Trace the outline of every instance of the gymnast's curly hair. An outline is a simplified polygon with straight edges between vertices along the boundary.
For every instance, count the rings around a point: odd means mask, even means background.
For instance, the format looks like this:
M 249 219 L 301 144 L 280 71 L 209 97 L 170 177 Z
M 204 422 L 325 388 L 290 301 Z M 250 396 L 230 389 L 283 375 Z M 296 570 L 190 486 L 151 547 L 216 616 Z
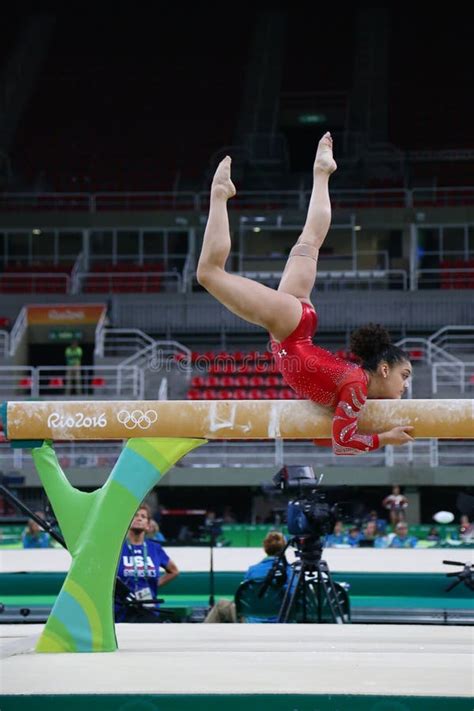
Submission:
M 402 349 L 392 343 L 390 335 L 387 330 L 380 325 L 371 323 L 362 327 L 352 333 L 350 341 L 350 350 L 359 360 L 362 368 L 374 373 L 381 362 L 386 362 L 390 367 L 410 360 L 408 354 Z

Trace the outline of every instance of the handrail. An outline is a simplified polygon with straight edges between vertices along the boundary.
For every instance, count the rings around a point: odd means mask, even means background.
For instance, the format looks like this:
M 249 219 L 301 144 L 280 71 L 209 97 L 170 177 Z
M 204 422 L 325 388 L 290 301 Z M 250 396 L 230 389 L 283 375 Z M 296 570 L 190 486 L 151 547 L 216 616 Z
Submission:
M 97 357 L 104 357 L 104 345 L 106 328 L 107 320 L 107 314 L 105 309 L 102 314 L 97 323 L 95 331 L 95 339 L 94 355 Z
M 109 386 L 113 388 L 113 395 L 119 396 L 126 393 L 128 385 L 133 396 L 139 398 L 143 396 L 144 392 L 143 382 L 141 374 L 138 368 L 133 365 L 124 368 L 120 365 L 93 365 L 80 366 L 78 369 L 81 373 L 81 384 L 90 387 L 93 376 L 110 374 L 117 377 Z M 40 366 L 32 369 L 36 376 L 38 388 L 40 389 L 45 387 L 44 380 L 49 374 L 53 374 L 59 377 L 67 377 L 69 370 L 68 366 L 62 366 L 54 365 L 52 366 Z M 63 385 L 58 386 L 61 390 Z M 49 386 L 53 388 L 56 386 Z
M 0 357 L 8 357 L 9 353 L 9 346 L 10 334 L 5 330 L 0 330 Z
M 94 352 L 100 357 L 104 357 L 109 341 L 119 343 L 124 341 L 129 342 L 130 337 L 134 338 L 138 341 L 137 350 L 141 351 L 147 346 L 142 343 L 149 345 L 154 343 L 154 339 L 140 329 L 112 328 L 106 327 L 101 330 L 100 337 L 102 338 L 101 349 Z
M 433 364 L 432 379 L 432 391 L 435 395 L 438 391 L 438 370 L 442 369 L 449 372 L 450 369 L 457 368 L 459 369 L 459 378 L 457 382 L 461 393 L 464 394 L 466 387 L 466 372 L 468 368 L 471 369 L 472 374 L 474 375 L 474 361 L 459 361 L 458 363 L 446 362 L 440 362 L 442 361 Z M 448 384 L 452 384 L 451 380 Z
M 123 361 L 120 366 L 125 367 L 133 363 L 134 360 L 138 360 L 147 355 L 149 351 L 160 351 L 166 354 L 176 355 L 177 354 L 181 354 L 188 358 L 191 364 L 191 350 L 187 347 L 177 341 L 171 340 L 154 340 L 148 346 Z
M 182 291 L 182 277 L 180 273 L 176 271 L 172 271 L 126 272 L 128 271 L 120 272 L 116 271 L 110 272 L 95 272 L 80 272 L 76 274 L 76 280 L 79 291 L 85 287 L 80 282 L 87 283 L 88 279 L 102 278 L 110 289 L 120 282 L 128 285 L 133 284 L 136 280 L 139 286 L 140 279 L 146 285 L 146 279 L 150 278 L 164 281 L 168 280 L 176 282 L 177 291 Z M 143 289 L 137 288 L 137 292 L 143 291 Z
M 145 341 L 150 344 L 154 343 L 155 341 L 151 336 L 140 329 L 136 328 L 106 328 L 106 336 L 113 336 L 117 334 L 132 334 L 141 338 Z
M 159 209 L 175 209 L 194 210 L 196 207 L 196 193 L 191 191 L 153 191 L 133 192 L 127 193 L 121 192 L 107 191 L 93 194 L 93 211 L 97 212 L 109 209 L 137 209 L 141 207 L 148 210 Z
M 343 287 L 349 283 L 371 282 L 373 280 L 375 284 L 379 280 L 393 277 L 397 279 L 401 286 L 401 290 L 406 291 L 408 288 L 408 273 L 404 270 L 373 270 L 364 269 L 360 270 L 342 270 L 318 271 L 317 280 L 318 287 L 324 281 L 324 286 L 338 284 L 339 287 Z M 244 270 L 234 272 L 235 274 L 249 278 L 263 281 L 267 280 L 274 281 L 280 281 L 284 270 L 272 271 L 274 270 Z M 191 276 L 196 277 L 195 270 Z
M 431 365 L 436 361 L 447 362 L 457 365 L 463 363 L 460 359 L 454 356 L 432 342 L 428 339 L 415 337 L 407 337 L 396 342 L 397 346 L 405 349 L 411 345 L 419 348 L 420 346 L 426 350 L 426 362 Z
M 0 193 L 0 210 L 29 210 L 36 211 L 56 209 L 84 212 L 95 212 L 109 210 L 127 210 L 132 209 L 155 210 L 160 209 L 201 211 L 208 207 L 209 196 L 207 192 L 180 191 L 163 191 L 109 192 L 105 191 L 94 193 L 60 193 L 6 192 Z M 405 189 L 407 188 L 345 189 L 331 191 L 332 202 L 337 206 L 358 206 L 366 208 L 388 206 L 395 206 L 405 208 L 428 205 L 447 204 L 474 204 L 474 186 L 442 186 L 432 187 L 428 186 L 424 188 Z M 296 189 L 294 190 L 240 191 L 233 202 L 238 207 L 265 207 L 269 209 L 286 207 L 298 209 L 305 205 L 310 195 L 310 189 Z
M 281 262 L 286 262 L 288 255 L 280 254 L 265 255 L 252 253 L 246 253 L 241 257 L 245 262 L 250 261 Z M 383 260 L 383 265 L 375 267 L 375 269 L 381 269 L 385 270 L 389 269 L 389 255 L 387 250 L 363 250 L 357 249 L 356 253 L 356 257 L 365 256 L 369 256 L 377 258 L 381 256 Z M 319 255 L 318 263 L 322 264 L 326 261 L 336 262 L 346 260 L 351 263 L 351 270 L 353 262 L 354 255 L 351 251 L 350 253 L 340 253 Z M 270 229 L 274 229 L 275 225 L 271 223 L 266 224 L 260 221 L 260 229 L 265 229 L 266 225 Z M 248 221 L 246 217 L 241 218 L 241 223 L 247 223 Z M 250 229 L 252 229 L 252 223 L 250 223 Z M 335 225 L 336 229 L 341 226 Z M 366 267 L 370 269 L 374 267 Z
M 247 468 L 273 466 L 278 462 L 289 464 L 300 464 L 302 460 L 310 459 L 318 465 L 336 464 L 340 467 L 351 467 L 353 463 L 350 458 L 335 457 L 330 448 L 319 448 L 306 441 L 276 439 L 272 441 L 259 441 L 257 447 L 255 442 L 245 441 L 222 442 L 212 441 L 204 448 L 196 450 L 186 456 L 185 465 L 190 466 L 198 464 L 200 468 L 222 466 L 242 466 L 243 462 Z M 385 464 L 388 468 L 409 462 L 434 468 L 440 465 L 454 465 L 469 466 L 472 458 L 472 445 L 460 440 L 433 440 L 416 440 L 408 446 L 394 448 L 389 445 L 385 447 L 385 453 L 380 450 L 367 454 L 362 453 L 358 457 L 358 462 L 369 468 Z M 115 462 L 123 446 L 121 441 L 79 440 L 56 442 L 55 447 L 60 462 L 65 457 L 77 468 L 90 468 L 90 457 L 100 457 L 105 465 L 105 459 L 109 457 L 111 467 Z M 1 467 L 22 470 L 30 467 L 32 459 L 28 456 L 22 456 L 23 449 L 12 449 L 8 442 L 0 442 L 0 453 Z M 12 464 L 15 455 L 15 468 Z
M 431 389 L 434 396 L 438 391 L 438 370 L 442 369 L 447 370 L 455 368 L 459 370 L 459 380 L 461 393 L 465 393 L 465 363 L 461 360 L 438 346 L 429 339 L 409 337 L 397 341 L 396 345 L 401 348 L 407 349 L 407 347 L 414 346 L 419 349 L 421 347 L 424 351 L 423 355 L 425 356 L 427 364 L 431 365 Z M 410 397 L 411 395 L 411 381 L 410 383 Z
M 413 206 L 433 205 L 446 204 L 453 204 L 454 201 L 457 204 L 467 204 L 465 199 L 469 198 L 468 204 L 474 203 L 474 186 L 445 187 L 441 186 L 436 187 L 416 188 L 412 189 L 413 199 Z
M 168 400 L 168 380 L 165 376 L 161 382 L 159 387 L 158 394 L 158 400 L 162 401 L 163 400 Z
M 129 367 L 132 365 L 138 365 L 141 360 L 149 358 L 149 364 L 150 368 L 157 371 L 164 367 L 168 368 L 171 365 L 183 369 L 187 379 L 189 379 L 192 373 L 191 350 L 179 342 L 172 340 L 156 340 L 141 350 L 131 356 L 120 363 L 119 367 Z M 176 360 L 175 355 L 183 356 L 180 360 Z
M 16 350 L 24 335 L 28 326 L 27 309 L 25 305 L 20 311 L 11 331 L 10 336 L 10 340 L 9 355 L 14 357 Z
M 5 209 L 22 209 L 29 208 L 36 211 L 43 209 L 51 210 L 53 208 L 92 212 L 93 201 L 93 197 L 92 193 L 72 192 L 0 192 L 0 210 Z
M 5 398 L 6 393 L 14 393 L 14 398 L 23 397 L 38 397 L 38 381 L 36 369 L 30 366 L 16 365 L 0 365 L 0 389 Z M 20 382 L 24 379 L 24 383 Z
M 84 252 L 80 252 L 75 260 L 74 265 L 71 271 L 71 293 L 75 294 L 79 293 L 79 284 L 77 280 L 77 276 L 80 272 L 85 270 L 85 257 Z
M 470 325 L 449 325 L 443 327 L 439 329 L 428 338 L 428 341 L 437 345 L 440 343 L 445 343 L 447 339 L 446 334 L 454 332 L 463 332 L 467 331 L 473 335 L 471 336 L 459 337 L 463 340 L 468 340 L 471 344 L 474 349 L 474 326 Z
M 30 272 L 26 271 L 18 272 L 7 272 L 9 271 L 1 273 L 0 278 L 0 287 L 10 282 L 32 280 L 33 286 L 37 286 L 36 282 L 40 282 L 39 287 L 44 280 L 47 284 L 51 284 L 51 279 L 59 279 L 64 280 L 65 284 L 66 292 L 70 293 L 71 278 L 69 274 L 65 272 Z
M 184 264 L 182 274 L 182 293 L 186 293 L 192 290 L 192 282 L 194 271 L 194 255 L 190 252 L 188 252 Z
M 474 268 L 470 267 L 444 267 L 425 269 L 417 269 L 417 275 L 430 274 L 435 274 L 439 278 L 443 276 L 456 275 L 462 274 L 467 276 L 474 275 Z

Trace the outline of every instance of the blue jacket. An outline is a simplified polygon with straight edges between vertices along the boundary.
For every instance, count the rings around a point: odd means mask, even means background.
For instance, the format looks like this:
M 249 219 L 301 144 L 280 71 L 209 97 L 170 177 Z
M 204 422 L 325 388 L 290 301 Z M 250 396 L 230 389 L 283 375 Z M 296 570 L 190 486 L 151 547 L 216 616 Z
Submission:
M 50 536 L 46 531 L 41 531 L 35 535 L 33 535 L 25 531 L 22 535 L 22 540 L 23 548 L 33 549 L 34 548 L 47 548 L 51 547 L 51 541 Z

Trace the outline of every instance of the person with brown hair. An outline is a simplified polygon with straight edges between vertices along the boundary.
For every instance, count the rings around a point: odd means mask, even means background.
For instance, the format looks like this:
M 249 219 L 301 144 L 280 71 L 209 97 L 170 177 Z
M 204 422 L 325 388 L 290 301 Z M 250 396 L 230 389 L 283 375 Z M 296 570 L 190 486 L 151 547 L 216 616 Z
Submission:
M 120 554 L 117 576 L 129 588 L 131 595 L 131 600 L 116 600 L 115 617 L 117 622 L 151 622 L 158 621 L 159 617 L 158 590 L 178 576 L 179 572 L 178 568 L 157 541 L 146 537 L 151 519 L 151 510 L 147 504 L 141 504 L 134 516 Z M 164 574 L 160 575 L 160 568 L 164 569 Z M 135 600 L 140 604 L 134 605 Z
M 254 580 L 263 582 L 286 545 L 286 540 L 283 534 L 278 531 L 270 531 L 265 537 L 263 541 L 263 548 L 266 554 L 265 558 L 258 563 L 250 566 L 244 576 L 244 580 Z M 207 623 L 233 623 L 237 622 L 236 608 L 234 600 L 218 600 L 216 604 L 213 606 L 204 620 Z
M 275 290 L 248 278 L 227 272 L 225 268 L 231 248 L 227 201 L 237 193 L 231 179 L 231 159 L 228 155 L 218 166 L 211 185 L 209 214 L 197 269 L 197 280 L 205 289 L 232 312 L 247 321 L 260 326 L 269 332 L 276 363 L 286 382 L 302 398 L 309 399 L 333 412 L 332 444 L 335 454 L 353 455 L 374 450 L 383 445 L 400 445 L 412 441 L 410 426 L 397 426 L 379 434 L 361 434 L 357 428 L 357 418 L 367 398 L 401 399 L 413 372 L 408 355 L 393 344 L 387 331 L 376 324 L 358 329 L 351 338 L 351 350 L 359 360 L 359 364 L 346 361 L 313 344 L 312 339 L 317 327 L 318 317 L 310 299 L 317 273 L 318 254 L 331 224 L 331 206 L 328 187 L 330 175 L 338 168 L 333 156 L 333 143 L 329 131 L 319 141 L 313 171 L 313 187 L 305 223 L 301 234 L 291 251 L 279 285 Z

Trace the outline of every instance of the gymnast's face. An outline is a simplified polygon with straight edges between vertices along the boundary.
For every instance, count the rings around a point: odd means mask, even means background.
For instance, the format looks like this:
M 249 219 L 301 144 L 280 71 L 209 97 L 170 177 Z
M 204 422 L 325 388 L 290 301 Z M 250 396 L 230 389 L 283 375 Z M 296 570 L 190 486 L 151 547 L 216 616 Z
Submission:
M 404 394 L 409 385 L 410 379 L 412 376 L 412 367 L 410 361 L 404 361 L 391 366 L 384 362 L 379 365 L 379 373 L 381 377 L 382 391 L 382 397 L 389 399 L 400 399 Z

